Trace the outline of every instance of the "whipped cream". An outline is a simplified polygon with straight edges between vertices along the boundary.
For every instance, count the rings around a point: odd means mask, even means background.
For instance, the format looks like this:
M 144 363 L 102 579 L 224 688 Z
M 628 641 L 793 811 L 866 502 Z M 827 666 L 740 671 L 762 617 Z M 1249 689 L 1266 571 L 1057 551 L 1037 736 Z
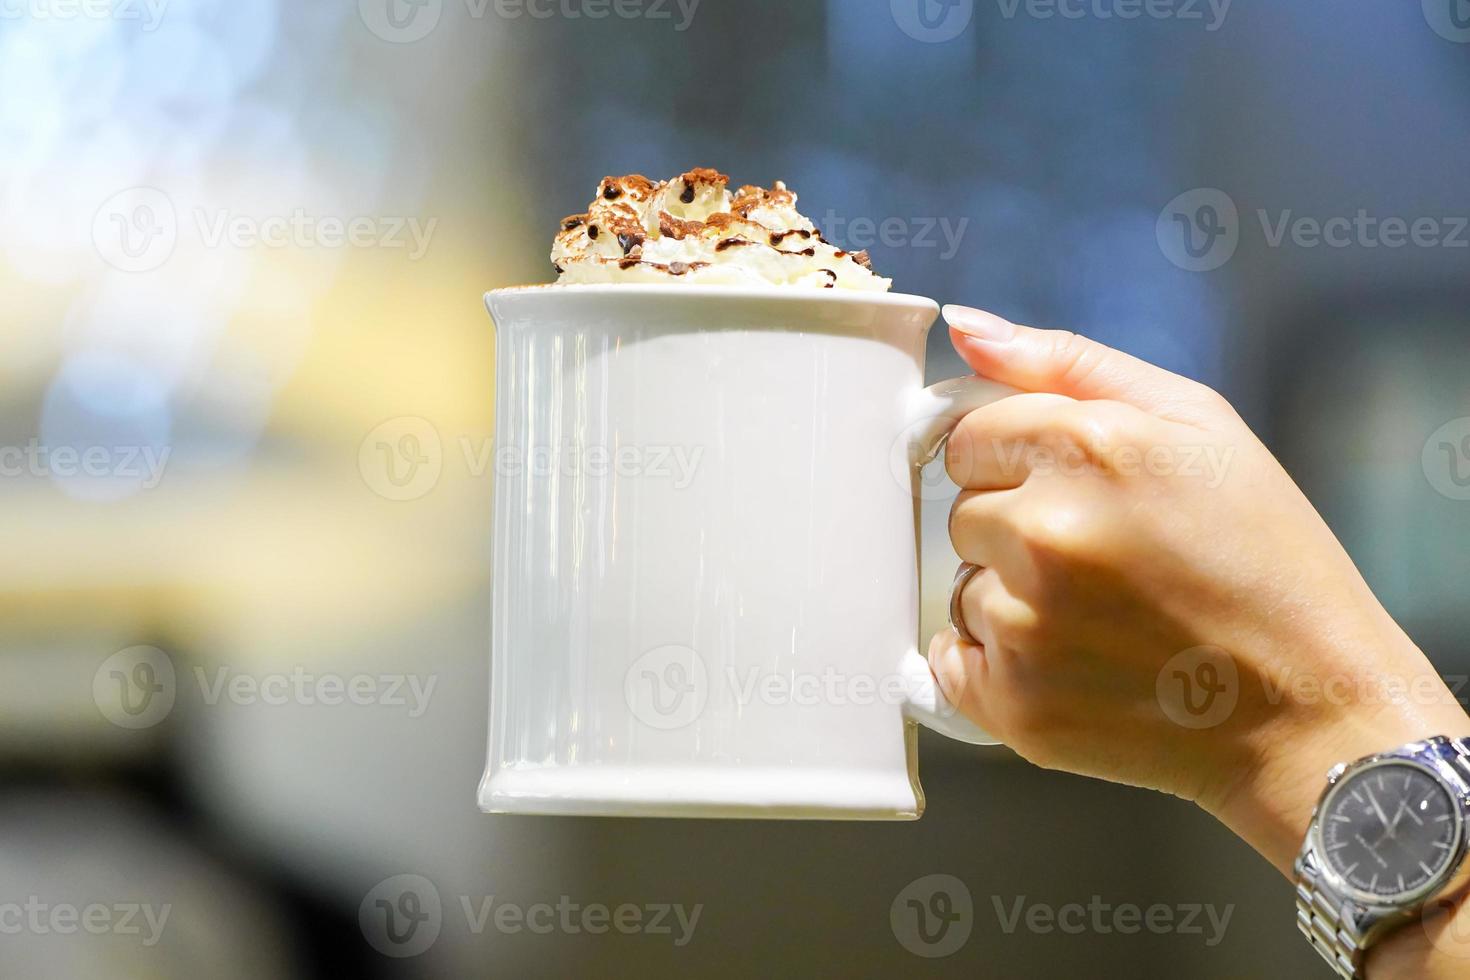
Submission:
M 732 194 L 725 174 L 699 167 L 670 180 L 654 182 L 640 175 L 604 178 L 586 212 L 564 218 L 550 255 L 560 274 L 558 283 L 673 283 L 831 288 L 886 291 L 892 282 L 873 273 L 867 252 L 847 252 L 826 241 L 812 222 L 796 210 L 797 195 L 778 180 L 771 189 L 745 185 Z

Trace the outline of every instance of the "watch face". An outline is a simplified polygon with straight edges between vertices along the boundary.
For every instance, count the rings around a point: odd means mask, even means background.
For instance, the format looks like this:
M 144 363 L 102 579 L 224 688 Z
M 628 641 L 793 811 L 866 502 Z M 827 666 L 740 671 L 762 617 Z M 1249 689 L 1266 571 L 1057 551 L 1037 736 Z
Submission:
M 1321 857 L 1328 871 L 1358 892 L 1394 905 L 1437 884 L 1454 861 L 1460 831 L 1456 802 L 1440 782 L 1419 766 L 1389 761 L 1371 766 L 1349 776 L 1335 787 L 1324 802 L 1320 820 Z

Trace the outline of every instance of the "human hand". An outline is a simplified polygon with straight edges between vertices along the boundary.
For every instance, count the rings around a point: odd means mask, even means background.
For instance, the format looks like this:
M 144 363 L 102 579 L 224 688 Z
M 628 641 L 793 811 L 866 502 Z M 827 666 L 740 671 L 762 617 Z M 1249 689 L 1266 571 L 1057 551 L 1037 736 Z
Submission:
M 983 567 L 962 593 L 963 622 L 980 645 L 969 645 L 948 629 L 931 643 L 930 662 L 941 685 L 963 712 L 1025 757 L 1044 766 L 1162 790 L 1199 802 L 1288 874 L 1330 765 L 1431 735 L 1464 735 L 1470 723 L 1425 657 L 1382 608 L 1328 527 L 1276 460 L 1223 398 L 1208 388 L 1072 334 L 1018 326 L 979 311 L 948 307 L 954 346 L 978 373 L 1025 391 L 964 418 L 949 442 L 945 464 L 962 491 L 951 515 L 951 535 L 960 558 Z

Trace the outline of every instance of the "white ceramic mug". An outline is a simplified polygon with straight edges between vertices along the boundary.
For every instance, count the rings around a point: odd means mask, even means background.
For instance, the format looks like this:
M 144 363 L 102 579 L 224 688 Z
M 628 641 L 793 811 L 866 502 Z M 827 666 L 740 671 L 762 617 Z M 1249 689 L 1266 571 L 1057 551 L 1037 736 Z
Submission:
M 478 792 L 481 809 L 501 813 L 740 817 L 914 819 L 924 808 L 917 772 L 915 720 L 966 742 L 993 742 L 949 706 L 919 652 L 918 474 L 960 417 L 1010 390 L 974 377 L 923 388 L 926 336 L 939 311 L 931 299 L 891 294 L 651 285 L 527 287 L 495 291 L 485 297 L 497 329 L 491 701 L 488 766 Z

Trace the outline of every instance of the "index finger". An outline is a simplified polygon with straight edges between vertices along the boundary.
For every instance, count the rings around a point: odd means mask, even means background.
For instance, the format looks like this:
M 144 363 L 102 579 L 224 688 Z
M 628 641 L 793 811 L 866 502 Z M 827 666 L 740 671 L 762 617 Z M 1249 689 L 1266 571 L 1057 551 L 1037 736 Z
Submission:
M 945 454 L 946 469 L 952 481 L 961 488 L 972 490 L 999 490 L 1012 489 L 1024 483 L 1030 472 L 1027 449 L 1049 429 L 1049 423 L 1057 413 L 1076 405 L 1076 400 L 1066 396 L 1048 393 L 1024 393 L 1004 398 L 971 413 L 961 420 L 947 442 Z

